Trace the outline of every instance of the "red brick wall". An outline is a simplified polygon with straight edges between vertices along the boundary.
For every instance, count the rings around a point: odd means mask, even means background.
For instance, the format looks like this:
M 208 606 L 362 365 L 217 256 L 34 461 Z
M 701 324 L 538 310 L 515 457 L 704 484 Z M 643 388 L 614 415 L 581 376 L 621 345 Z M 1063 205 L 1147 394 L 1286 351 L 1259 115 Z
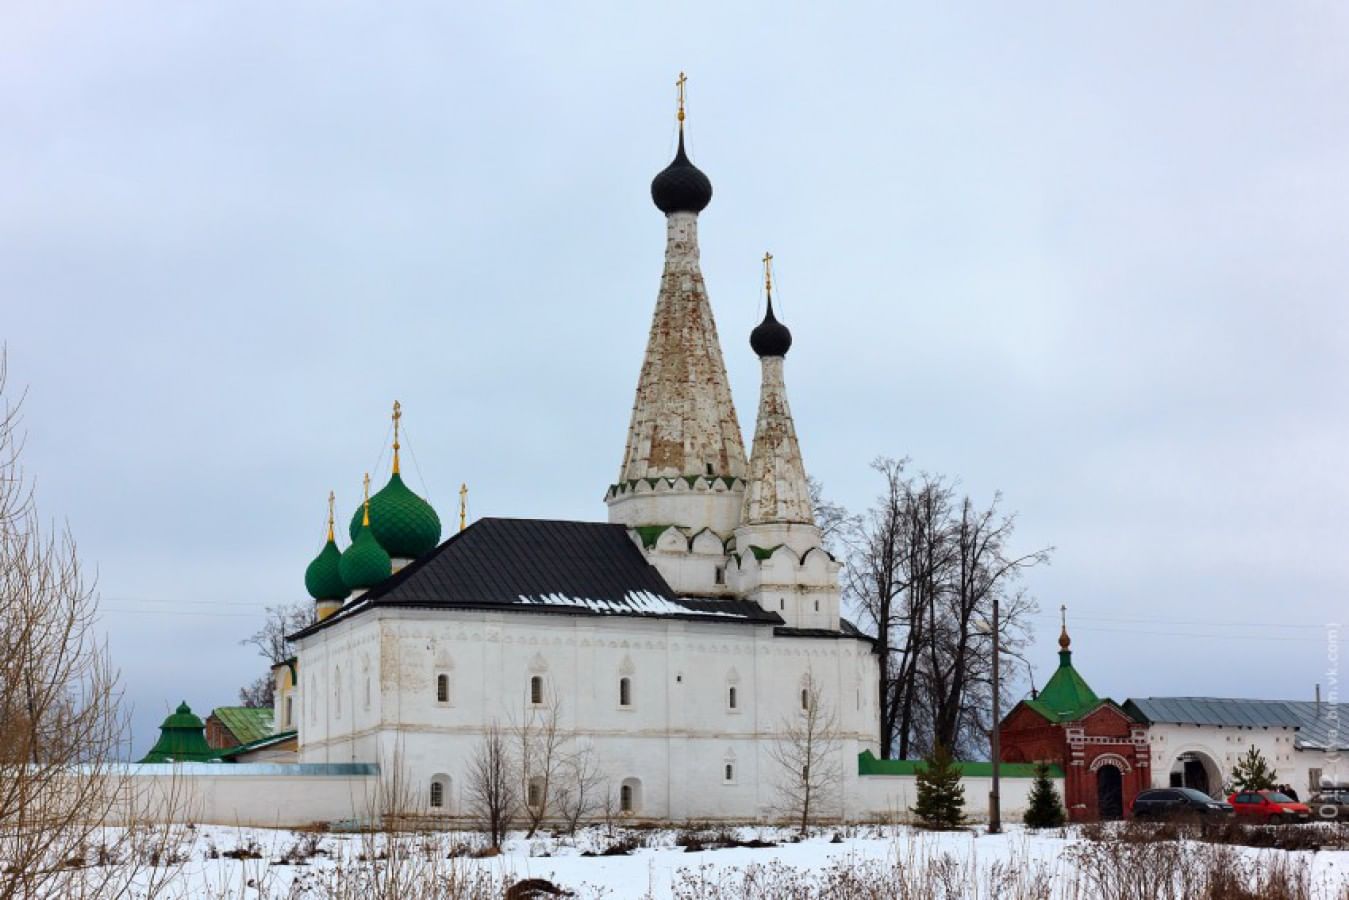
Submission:
M 229 729 L 225 727 L 218 717 L 212 714 L 205 721 L 205 735 L 208 746 L 217 749 L 225 749 L 236 746 L 240 743 Z

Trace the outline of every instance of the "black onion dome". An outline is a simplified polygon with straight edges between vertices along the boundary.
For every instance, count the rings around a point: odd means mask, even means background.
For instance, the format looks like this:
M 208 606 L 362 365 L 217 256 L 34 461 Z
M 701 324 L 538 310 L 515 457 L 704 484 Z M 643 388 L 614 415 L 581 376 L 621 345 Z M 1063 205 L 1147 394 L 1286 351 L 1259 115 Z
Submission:
M 712 187 L 709 178 L 688 160 L 685 150 L 683 132 L 681 128 L 677 153 L 673 161 L 652 179 L 651 192 L 653 201 L 659 209 L 667 214 L 677 212 L 700 212 L 709 204 L 712 197 Z
M 770 296 L 764 320 L 751 331 L 750 340 L 751 347 L 759 357 L 785 357 L 792 344 L 791 331 L 774 317 Z

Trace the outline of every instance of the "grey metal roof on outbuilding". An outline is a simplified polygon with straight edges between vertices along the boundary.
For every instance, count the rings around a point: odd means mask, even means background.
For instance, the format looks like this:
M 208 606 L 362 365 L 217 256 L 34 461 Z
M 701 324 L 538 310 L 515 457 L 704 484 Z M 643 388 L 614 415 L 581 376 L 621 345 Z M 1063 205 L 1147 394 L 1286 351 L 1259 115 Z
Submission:
M 1129 712 L 1151 723 L 1180 724 L 1254 729 L 1275 727 L 1296 729 L 1295 747 L 1307 750 L 1349 750 L 1349 704 L 1335 704 L 1312 701 L 1275 701 L 1228 698 L 1186 697 L 1130 698 L 1124 705 Z

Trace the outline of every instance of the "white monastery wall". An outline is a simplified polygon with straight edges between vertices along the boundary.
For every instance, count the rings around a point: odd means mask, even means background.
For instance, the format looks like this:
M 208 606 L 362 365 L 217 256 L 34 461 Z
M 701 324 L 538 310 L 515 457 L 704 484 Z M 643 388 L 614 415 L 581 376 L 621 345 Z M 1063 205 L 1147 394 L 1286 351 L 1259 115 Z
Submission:
M 284 764 L 183 763 L 179 764 L 131 764 L 111 778 L 119 791 L 119 802 L 114 806 L 113 821 L 119 824 L 135 820 L 266 827 L 301 827 L 316 823 L 330 823 L 370 818 L 379 778 L 375 765 L 324 766 Z
M 774 637 L 771 627 L 650 618 L 376 608 L 303 639 L 298 652 L 301 677 L 300 754 L 301 762 L 377 762 L 386 768 L 400 761 L 413 783 L 427 789 L 436 776 L 448 786 L 448 814 L 462 813 L 468 766 L 486 726 L 495 721 L 507 729 L 546 714 L 547 704 L 531 703 L 531 678 L 541 678 L 546 701 L 558 698 L 562 728 L 591 746 L 615 793 L 625 780 L 636 787 L 634 817 L 658 819 L 713 818 L 745 819 L 769 814 L 776 798 L 776 765 L 769 756 L 785 722 L 800 715 L 802 688 L 808 673 L 839 717 L 838 767 L 850 815 L 857 811 L 857 755 L 864 749 L 875 750 L 877 664 L 868 643 L 852 639 Z M 448 701 L 437 701 L 437 675 L 448 675 Z M 620 705 L 619 683 L 629 678 L 630 705 Z
M 915 820 L 911 810 L 917 800 L 917 779 L 911 775 L 868 775 L 860 777 L 862 801 L 856 818 L 867 821 L 889 821 L 906 822 Z M 1003 776 L 1000 780 L 1001 819 L 1005 823 L 1020 822 L 1029 806 L 1030 793 L 1034 783 L 1034 778 L 1010 778 Z M 992 788 L 991 776 L 967 776 L 961 778 L 960 784 L 964 787 L 964 813 L 970 822 L 986 822 L 988 818 L 988 796 Z M 1065 795 L 1063 778 L 1051 778 L 1061 800 Z

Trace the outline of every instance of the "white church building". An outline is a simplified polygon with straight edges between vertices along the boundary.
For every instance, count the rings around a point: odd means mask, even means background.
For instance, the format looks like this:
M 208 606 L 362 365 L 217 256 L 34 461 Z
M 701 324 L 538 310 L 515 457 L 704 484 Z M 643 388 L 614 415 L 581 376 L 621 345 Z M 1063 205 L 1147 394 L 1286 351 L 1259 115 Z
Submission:
M 698 216 L 711 200 L 711 183 L 684 152 L 682 103 L 678 153 L 651 183 L 651 197 L 666 219 L 665 262 L 618 477 L 606 490 L 607 523 L 484 517 L 441 542 L 437 513 L 401 483 L 395 427 L 393 478 L 355 513 L 349 548 L 339 552 L 333 533 L 305 577 L 319 611 L 318 623 L 292 636 L 297 658 L 277 671 L 276 727 L 298 731 L 298 762 L 399 764 L 431 814 L 466 816 L 471 763 L 490 726 L 511 729 L 552 714 L 574 747 L 588 747 L 621 812 L 641 820 L 756 819 L 779 809 L 783 765 L 774 755 L 807 705 L 820 703 L 834 722 L 828 765 L 838 778 L 821 815 L 857 814 L 859 753 L 878 749 L 878 664 L 871 641 L 840 616 L 839 563 L 822 547 L 786 391 L 783 370 L 792 335 L 773 315 L 770 279 L 767 315 L 749 338 L 763 370 L 752 452 L 746 452 L 699 263 Z

